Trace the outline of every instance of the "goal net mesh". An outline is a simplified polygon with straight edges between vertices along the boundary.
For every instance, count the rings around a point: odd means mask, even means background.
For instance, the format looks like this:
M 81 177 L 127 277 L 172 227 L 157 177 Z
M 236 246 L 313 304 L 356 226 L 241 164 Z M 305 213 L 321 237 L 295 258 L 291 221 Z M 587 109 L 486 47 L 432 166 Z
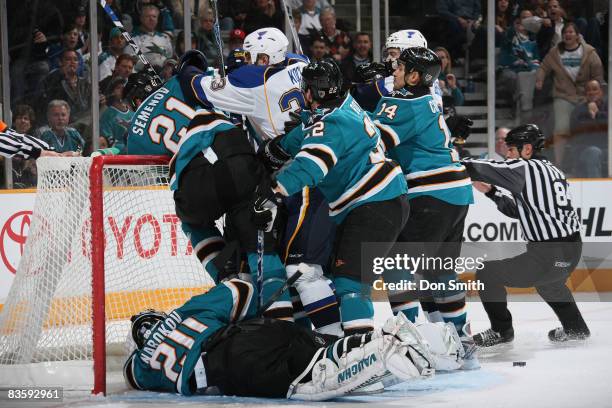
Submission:
M 92 323 L 95 318 L 92 313 L 92 283 L 90 170 L 93 158 L 40 158 L 37 163 L 39 176 L 34 210 L 26 244 L 12 287 L 0 315 L 0 370 L 10 370 L 10 366 L 53 361 L 88 361 L 92 359 Z M 164 165 L 127 165 L 107 165 L 102 170 L 103 184 L 104 265 L 107 350 L 121 352 L 130 328 L 130 317 L 146 308 L 168 311 L 179 306 L 192 296 L 206 291 L 213 283 L 195 256 L 175 214 L 172 194 L 168 187 L 168 168 Z

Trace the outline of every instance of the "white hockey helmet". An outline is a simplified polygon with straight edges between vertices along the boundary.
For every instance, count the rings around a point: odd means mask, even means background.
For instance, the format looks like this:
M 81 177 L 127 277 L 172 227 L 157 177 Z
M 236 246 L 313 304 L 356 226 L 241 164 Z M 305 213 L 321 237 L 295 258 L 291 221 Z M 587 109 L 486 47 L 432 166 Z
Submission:
M 266 54 L 269 58 L 269 64 L 271 65 L 279 63 L 285 60 L 289 43 L 288 39 L 283 32 L 276 28 L 272 27 L 267 27 L 256 30 L 245 37 L 243 46 L 244 50 L 250 53 L 252 63 L 256 63 L 259 54 Z
M 386 39 L 385 46 L 385 50 L 392 48 L 399 48 L 400 52 L 408 48 L 419 47 L 428 48 L 427 41 L 421 32 L 417 30 L 408 29 L 406 30 L 401 30 L 393 33 Z

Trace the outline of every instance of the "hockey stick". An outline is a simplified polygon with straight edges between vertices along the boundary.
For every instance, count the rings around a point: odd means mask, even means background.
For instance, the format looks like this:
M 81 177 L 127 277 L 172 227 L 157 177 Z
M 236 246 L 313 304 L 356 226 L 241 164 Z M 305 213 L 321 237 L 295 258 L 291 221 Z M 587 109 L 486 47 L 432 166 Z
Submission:
M 157 87 L 163 85 L 163 80 L 159 76 L 151 64 L 146 58 L 131 36 L 127 31 L 121 22 L 112 9 L 108 4 L 107 6 L 106 0 L 99 0 L 99 3 L 106 13 L 111 19 L 113 23 L 121 32 L 124 38 L 134 51 L 139 59 L 143 64 L 147 72 L 153 81 L 153 86 Z
M 295 48 L 298 54 L 303 54 L 301 45 L 298 34 L 296 30 L 291 8 L 287 4 L 286 0 L 281 0 L 286 16 L 288 20 Z
M 302 272 L 296 271 L 294 275 L 291 278 L 287 279 L 283 286 L 276 290 L 271 296 L 266 303 L 259 308 L 257 312 L 257 316 L 261 316 L 272 304 L 278 300 L 278 298 L 302 276 Z
M 264 230 L 258 230 L 257 233 L 257 281 L 259 296 L 259 302 L 260 308 L 263 308 L 263 275 L 264 241 Z
M 225 77 L 226 73 L 225 72 L 223 52 L 223 45 L 220 32 L 219 18 L 218 15 L 217 0 L 210 0 L 210 4 L 214 15 L 215 20 L 213 28 L 215 39 L 217 46 L 219 54 L 220 65 L 219 66 L 219 70 L 221 77 Z

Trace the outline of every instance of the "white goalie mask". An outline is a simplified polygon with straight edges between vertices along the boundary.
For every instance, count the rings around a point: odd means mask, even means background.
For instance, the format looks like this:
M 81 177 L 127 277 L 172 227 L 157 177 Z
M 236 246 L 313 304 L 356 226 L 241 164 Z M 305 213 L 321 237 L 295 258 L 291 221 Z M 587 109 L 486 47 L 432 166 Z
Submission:
M 259 29 L 246 36 L 243 46 L 244 50 L 249 52 L 252 63 L 255 65 L 259 54 L 266 54 L 269 58 L 269 64 L 271 65 L 279 63 L 285 60 L 287 53 L 287 49 L 289 42 L 284 33 L 278 29 L 273 27 L 269 27 Z
M 394 59 L 398 58 L 389 55 L 389 49 L 398 49 L 397 56 L 407 48 L 418 47 L 428 48 L 427 41 L 420 31 L 408 29 L 409 30 L 402 30 L 392 33 L 387 39 L 385 43 L 384 54 L 385 60 Z

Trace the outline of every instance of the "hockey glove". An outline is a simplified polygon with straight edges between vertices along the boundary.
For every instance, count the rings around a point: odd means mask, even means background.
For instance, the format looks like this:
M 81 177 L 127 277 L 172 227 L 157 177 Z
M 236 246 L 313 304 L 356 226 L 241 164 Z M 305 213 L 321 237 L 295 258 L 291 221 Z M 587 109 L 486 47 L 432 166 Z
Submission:
M 471 131 L 471 126 L 473 125 L 473 121 L 467 117 L 462 115 L 455 115 L 447 118 L 446 122 L 449 129 L 453 138 L 455 138 L 454 143 L 457 144 L 464 144 L 466 140 L 469 136 Z
M 256 188 L 251 210 L 251 219 L 254 225 L 258 230 L 262 230 L 269 233 L 272 229 L 277 212 L 277 207 L 281 202 L 281 197 L 272 189 L 276 184 L 275 180 L 266 175 L 264 177 Z
M 289 114 L 291 118 L 291 120 L 284 122 L 284 133 L 287 134 L 297 127 L 302 125 L 302 121 L 301 116 L 299 112 L 290 111 Z
M 383 63 L 373 62 L 372 63 L 361 65 L 356 68 L 356 83 L 368 83 L 373 82 L 379 79 L 385 78 L 391 74 L 387 65 Z
M 258 157 L 270 173 L 278 171 L 291 157 L 280 145 L 282 135 L 273 139 L 268 140 L 261 145 L 257 153 Z

